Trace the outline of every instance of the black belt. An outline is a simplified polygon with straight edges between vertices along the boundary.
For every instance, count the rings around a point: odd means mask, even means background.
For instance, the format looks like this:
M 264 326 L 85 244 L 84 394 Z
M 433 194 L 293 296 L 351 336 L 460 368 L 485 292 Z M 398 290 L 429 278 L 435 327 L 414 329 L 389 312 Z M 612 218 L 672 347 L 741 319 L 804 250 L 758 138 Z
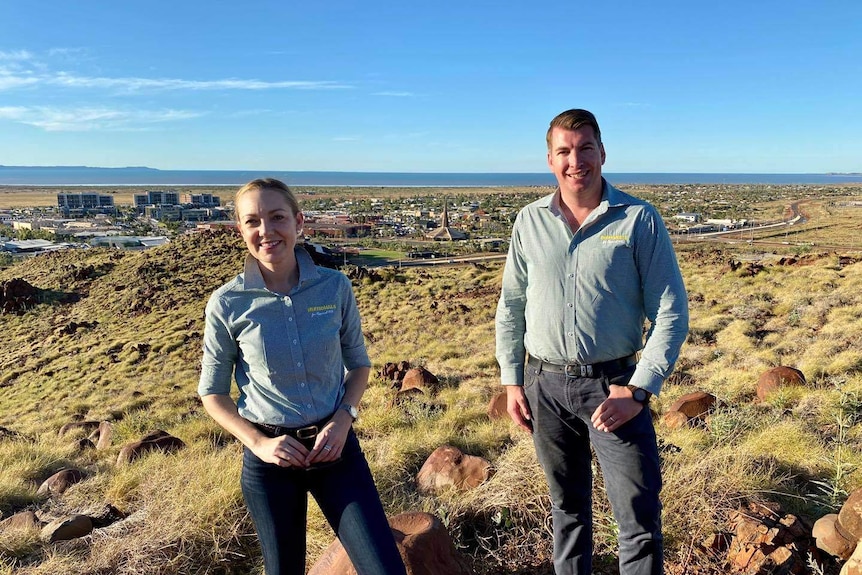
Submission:
M 597 363 L 593 364 L 571 364 L 561 365 L 549 363 L 532 356 L 528 357 L 528 364 L 537 369 L 540 374 L 543 371 L 554 373 L 561 373 L 571 377 L 595 377 L 603 373 L 612 373 L 621 371 L 637 363 L 637 354 L 632 354 L 625 357 Z
M 269 437 L 279 437 L 285 435 L 295 438 L 301 443 L 309 449 L 313 448 L 316 438 L 322 427 L 322 423 L 296 428 L 291 428 L 262 423 L 256 423 L 252 422 L 256 427 Z

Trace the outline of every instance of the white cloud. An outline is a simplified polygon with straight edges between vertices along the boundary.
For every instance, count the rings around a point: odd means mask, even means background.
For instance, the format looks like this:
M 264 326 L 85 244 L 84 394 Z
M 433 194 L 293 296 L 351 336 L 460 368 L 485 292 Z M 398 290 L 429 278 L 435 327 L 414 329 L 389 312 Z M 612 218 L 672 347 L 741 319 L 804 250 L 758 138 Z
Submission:
M 120 93 L 131 93 L 149 91 L 194 91 L 237 90 L 254 91 L 283 89 L 298 90 L 322 90 L 351 89 L 352 85 L 330 80 L 284 80 L 268 81 L 253 79 L 232 78 L 209 80 L 195 80 L 174 78 L 116 77 L 91 76 L 71 71 L 51 71 L 48 64 L 26 50 L 0 51 L 0 91 L 27 86 L 32 87 L 44 86 L 74 89 L 92 89 L 113 90 Z M 48 57 L 66 59 L 86 55 L 88 51 L 82 48 L 56 48 L 48 51 Z
M 128 110 L 90 107 L 72 108 L 66 109 L 36 106 L 37 107 L 10 106 L 0 108 L 0 120 L 7 120 L 37 127 L 47 131 L 132 131 L 146 129 L 156 124 L 192 119 L 204 115 L 200 112 L 168 109 L 164 110 Z
M 190 91 L 211 90 L 258 90 L 281 89 L 342 89 L 350 87 L 333 81 L 278 81 L 272 82 L 256 80 L 233 79 L 213 80 L 188 80 L 168 78 L 138 78 L 134 77 L 116 78 L 79 76 L 64 72 L 50 76 L 44 76 L 40 78 L 40 82 L 50 85 L 74 88 L 88 88 L 117 89 L 122 91 L 133 92 L 151 90 L 186 90 Z
M 18 50 L 9 52 L 5 51 L 0 51 L 0 61 L 21 61 L 30 60 L 34 57 L 31 53 L 25 50 Z

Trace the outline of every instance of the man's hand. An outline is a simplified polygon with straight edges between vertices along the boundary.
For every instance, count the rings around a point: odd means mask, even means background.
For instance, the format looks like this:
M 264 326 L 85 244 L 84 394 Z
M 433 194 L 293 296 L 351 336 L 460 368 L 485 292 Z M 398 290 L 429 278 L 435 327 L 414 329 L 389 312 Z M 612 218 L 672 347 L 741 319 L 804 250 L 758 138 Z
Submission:
M 645 406 L 632 398 L 632 391 L 625 386 L 610 385 L 609 397 L 596 409 L 591 418 L 592 423 L 597 430 L 607 432 L 612 432 L 637 415 Z
M 522 386 L 516 385 L 508 385 L 504 386 L 507 393 L 507 411 L 512 419 L 519 427 L 532 434 L 533 429 L 532 427 L 531 412 L 524 393 Z

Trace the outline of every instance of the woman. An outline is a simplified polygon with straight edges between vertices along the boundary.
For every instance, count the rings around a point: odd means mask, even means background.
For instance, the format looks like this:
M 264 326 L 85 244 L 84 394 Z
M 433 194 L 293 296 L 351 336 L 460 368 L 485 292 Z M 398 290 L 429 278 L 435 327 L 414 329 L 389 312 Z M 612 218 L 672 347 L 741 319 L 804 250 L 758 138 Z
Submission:
M 242 186 L 235 195 L 235 217 L 248 251 L 243 273 L 214 292 L 206 307 L 202 373 L 198 390 L 207 413 L 244 445 L 241 485 L 244 498 L 260 539 L 267 575 L 304 575 L 307 492 L 311 492 L 360 575 L 404 575 L 405 571 L 367 463 L 352 428 L 371 371 L 351 283 L 341 272 L 317 267 L 304 249 L 295 245 L 303 227 L 303 215 L 291 190 L 277 179 L 259 179 Z M 240 390 L 236 404 L 229 394 L 233 375 Z

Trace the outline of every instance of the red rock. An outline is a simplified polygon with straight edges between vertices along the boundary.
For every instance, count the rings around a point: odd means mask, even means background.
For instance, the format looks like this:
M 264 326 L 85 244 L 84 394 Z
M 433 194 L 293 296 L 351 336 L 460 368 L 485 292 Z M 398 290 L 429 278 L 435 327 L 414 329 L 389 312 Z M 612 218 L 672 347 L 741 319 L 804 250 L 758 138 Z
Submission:
M 465 563 L 456 550 L 445 527 L 435 516 L 427 513 L 413 512 L 390 517 L 389 522 L 408 575 L 471 575 Z M 307 575 L 357 575 L 340 542 L 336 539 L 327 549 L 311 569 Z
M 461 490 L 466 490 L 478 486 L 490 477 L 492 468 L 491 463 L 480 457 L 465 454 L 455 446 L 445 445 L 436 449 L 428 458 L 416 476 L 419 492 L 428 493 L 451 487 Z
M 796 386 L 804 386 L 806 381 L 803 373 L 797 369 L 785 366 L 778 366 L 764 372 L 758 380 L 757 389 L 757 396 L 760 401 L 765 400 L 769 394 L 783 387 Z
M 859 541 L 862 537 L 862 488 L 854 491 L 850 494 L 840 510 L 838 516 L 838 528 L 841 529 L 854 540 Z
M 673 403 L 668 410 L 668 412 L 678 411 L 686 415 L 689 419 L 696 418 L 701 420 L 714 409 L 717 400 L 714 395 L 701 391 L 686 394 L 682 396 Z
M 93 526 L 91 519 L 83 515 L 71 515 L 53 521 L 43 527 L 39 537 L 44 541 L 50 543 L 52 542 L 70 540 L 82 537 L 92 532 Z
M 141 440 L 124 445 L 121 449 L 117 459 L 117 465 L 129 463 L 151 451 L 161 451 L 165 453 L 172 453 L 185 447 L 185 443 L 181 440 L 163 431 L 157 431 L 146 435 Z
M 400 389 L 404 391 L 408 389 L 415 388 L 434 391 L 439 384 L 439 379 L 433 374 L 421 366 L 415 368 L 409 369 L 404 376 Z
M 33 511 L 22 511 L 0 521 L 0 532 L 15 530 L 25 531 L 26 530 L 40 530 L 43 525 Z
M 689 417 L 680 411 L 668 411 L 663 417 L 664 425 L 670 429 L 682 429 L 688 425 Z
M 851 555 L 858 542 L 847 540 L 836 528 L 836 524 L 838 520 L 838 514 L 828 514 L 816 521 L 812 531 L 812 535 L 816 541 L 816 546 L 820 549 L 842 560 L 847 560 Z
M 58 496 L 65 492 L 68 488 L 84 479 L 85 475 L 81 470 L 72 468 L 70 469 L 64 469 L 55 473 L 43 482 L 37 491 L 37 495 L 51 495 Z

